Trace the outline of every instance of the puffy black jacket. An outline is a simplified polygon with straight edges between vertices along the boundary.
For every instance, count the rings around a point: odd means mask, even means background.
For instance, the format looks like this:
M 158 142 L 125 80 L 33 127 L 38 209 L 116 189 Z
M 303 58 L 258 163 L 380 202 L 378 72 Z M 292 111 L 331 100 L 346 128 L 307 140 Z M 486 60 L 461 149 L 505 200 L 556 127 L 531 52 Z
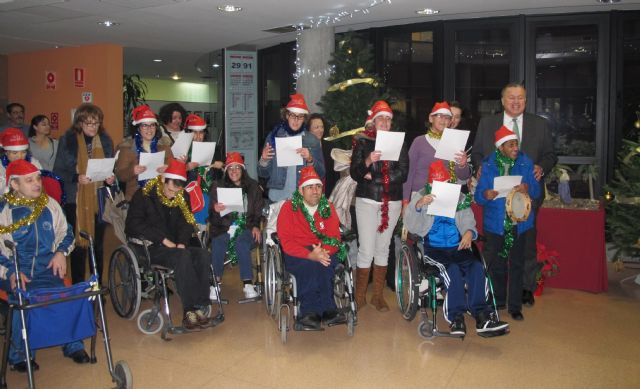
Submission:
M 126 221 L 125 232 L 128 237 L 139 238 L 143 238 L 150 241 L 155 245 L 161 245 L 165 238 L 177 244 L 183 244 L 188 247 L 192 235 L 195 231 L 194 227 L 186 221 L 179 207 L 170 208 L 163 205 L 161 201 L 157 196 L 155 189 L 146 196 L 141 189 L 136 191 L 130 203 Z M 184 196 L 189 208 L 189 201 L 188 196 Z
M 374 151 L 375 143 L 375 139 L 370 138 L 363 134 L 358 134 L 356 137 L 356 145 L 353 151 L 351 160 L 350 173 L 351 177 L 357 182 L 356 197 L 367 198 L 379 202 L 383 202 L 383 178 L 382 171 L 383 161 L 374 162 L 368 168 L 364 162 L 371 152 Z M 389 189 L 390 201 L 402 200 L 403 194 L 402 184 L 406 181 L 409 168 L 409 161 L 406 143 L 404 143 L 398 161 L 389 161 L 389 176 L 390 180 Z M 371 173 L 371 181 L 364 178 L 367 173 Z
M 256 181 L 246 175 L 245 182 L 242 189 L 243 195 L 247 195 L 247 210 L 246 229 L 250 230 L 254 227 L 260 227 L 260 222 L 262 215 L 262 208 L 264 203 L 262 190 Z M 226 233 L 234 220 L 232 214 L 228 214 L 223 217 L 213 209 L 214 204 L 217 203 L 217 188 L 234 188 L 234 183 L 225 183 L 224 178 L 213 184 L 209 192 L 210 200 L 209 219 L 211 236 L 214 237 Z M 245 170 L 242 174 L 246 174 Z

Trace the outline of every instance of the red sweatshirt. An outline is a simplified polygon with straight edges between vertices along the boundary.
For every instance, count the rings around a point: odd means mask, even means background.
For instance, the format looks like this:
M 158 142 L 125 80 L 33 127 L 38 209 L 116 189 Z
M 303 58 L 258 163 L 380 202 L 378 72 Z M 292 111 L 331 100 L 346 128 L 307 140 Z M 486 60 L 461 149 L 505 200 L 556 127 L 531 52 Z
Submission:
M 291 200 L 287 200 L 283 205 L 278 216 L 277 227 L 277 232 L 283 251 L 288 255 L 300 258 L 307 258 L 312 249 L 312 245 L 320 243 L 320 241 L 311 230 L 310 227 L 301 210 L 293 212 Z M 329 218 L 323 219 L 316 210 L 314 215 L 315 227 L 319 232 L 329 237 L 334 237 L 340 240 L 339 219 L 333 204 L 330 203 L 331 211 Z M 332 255 L 337 251 L 337 247 L 325 245 L 321 246 Z

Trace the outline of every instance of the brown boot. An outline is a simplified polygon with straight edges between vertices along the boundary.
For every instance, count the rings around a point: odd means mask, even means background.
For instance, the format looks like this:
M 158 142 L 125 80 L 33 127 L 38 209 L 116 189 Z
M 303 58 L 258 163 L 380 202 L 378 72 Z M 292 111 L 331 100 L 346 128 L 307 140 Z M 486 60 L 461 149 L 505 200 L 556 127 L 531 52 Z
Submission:
M 364 268 L 356 267 L 356 285 L 355 298 L 358 311 L 366 305 L 366 294 L 369 280 L 370 268 Z
M 380 266 L 373 264 L 373 295 L 371 299 L 371 302 L 375 307 L 378 311 L 383 312 L 389 311 L 389 307 L 383 297 L 383 291 L 386 281 L 387 266 Z

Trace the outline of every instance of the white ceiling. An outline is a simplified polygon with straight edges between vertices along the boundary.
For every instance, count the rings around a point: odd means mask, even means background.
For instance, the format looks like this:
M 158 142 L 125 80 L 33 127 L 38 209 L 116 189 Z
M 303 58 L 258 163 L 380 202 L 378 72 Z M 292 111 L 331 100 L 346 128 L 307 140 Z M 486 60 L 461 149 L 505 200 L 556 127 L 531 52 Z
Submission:
M 339 12 L 365 8 L 377 0 L 260 0 L 0 0 L 0 54 L 47 49 L 57 46 L 75 46 L 107 42 L 119 44 L 125 47 L 125 70 L 149 76 L 160 74 L 163 79 L 175 71 L 189 70 L 196 76 L 194 62 L 204 54 L 222 48 L 240 44 L 250 44 L 260 48 L 295 39 L 295 33 L 275 34 L 263 30 L 299 23 L 308 23 L 309 18 L 336 16 Z M 407 0 L 392 0 L 389 4 L 385 2 L 370 8 L 367 14 L 359 12 L 352 17 L 345 17 L 335 25 L 338 31 L 388 25 L 405 24 L 444 19 L 456 19 L 503 15 L 601 11 L 615 9 L 640 9 L 640 0 L 625 0 L 615 5 L 602 5 L 593 0 Z M 231 14 L 218 11 L 217 5 L 232 4 L 243 7 L 243 11 Z M 419 16 L 415 11 L 427 7 L 440 10 L 439 15 Z M 118 26 L 106 28 L 96 23 L 107 19 L 119 22 Z M 160 64 L 153 63 L 152 58 L 161 57 L 165 61 Z

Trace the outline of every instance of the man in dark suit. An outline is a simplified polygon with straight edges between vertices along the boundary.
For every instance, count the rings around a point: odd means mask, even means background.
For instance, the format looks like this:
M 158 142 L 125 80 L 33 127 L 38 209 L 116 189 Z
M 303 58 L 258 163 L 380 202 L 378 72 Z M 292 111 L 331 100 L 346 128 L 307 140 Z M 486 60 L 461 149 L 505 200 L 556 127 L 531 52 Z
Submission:
M 471 155 L 473 166 L 478 168 L 482 166 L 482 160 L 495 151 L 494 134 L 503 125 L 513 131 L 518 138 L 522 150 L 534 163 L 534 176 L 541 186 L 541 193 L 544 193 L 543 176 L 549 173 L 557 162 L 550 128 L 547 121 L 543 118 L 536 115 L 524 112 L 526 105 L 526 91 L 523 85 L 516 83 L 509 83 L 502 89 L 501 100 L 504 109 L 503 113 L 482 118 L 478 127 Z M 523 303 L 531 306 L 535 303 L 533 292 L 536 287 L 536 274 L 539 270 L 536 257 L 536 231 L 535 227 L 525 243 L 525 264 L 523 292 Z M 537 212 L 544 199 L 544 195 L 532 203 L 533 211 L 536 215 L 535 220 L 538 221 Z

